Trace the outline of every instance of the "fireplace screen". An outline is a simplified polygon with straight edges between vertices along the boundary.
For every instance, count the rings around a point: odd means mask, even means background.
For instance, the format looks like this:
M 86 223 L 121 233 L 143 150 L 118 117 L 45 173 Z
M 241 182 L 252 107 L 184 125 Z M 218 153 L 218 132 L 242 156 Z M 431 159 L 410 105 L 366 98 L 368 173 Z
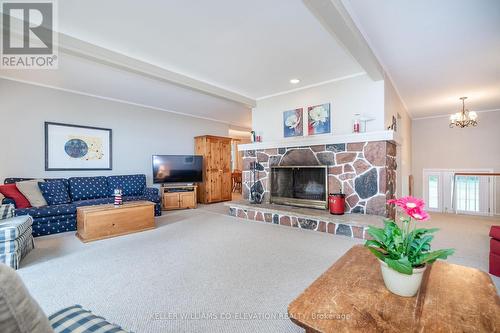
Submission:
M 270 202 L 275 203 L 324 209 L 327 205 L 327 169 L 325 166 L 305 167 L 280 167 L 271 167 L 271 191 Z

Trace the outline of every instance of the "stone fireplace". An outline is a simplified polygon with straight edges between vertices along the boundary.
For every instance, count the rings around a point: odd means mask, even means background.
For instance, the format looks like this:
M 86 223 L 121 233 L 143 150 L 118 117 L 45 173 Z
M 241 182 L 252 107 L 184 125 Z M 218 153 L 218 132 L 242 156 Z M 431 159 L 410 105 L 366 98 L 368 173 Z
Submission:
M 281 142 L 275 149 L 267 147 L 273 143 L 266 144 L 265 148 L 259 149 L 259 144 L 242 145 L 239 149 L 243 151 L 243 198 L 249 199 L 252 191 L 261 194 L 264 203 L 277 203 L 295 205 L 317 201 L 317 208 L 326 207 L 326 195 L 323 200 L 322 194 L 334 193 L 342 191 L 346 196 L 346 212 L 387 216 L 394 215 L 393 207 L 386 206 L 386 200 L 394 197 L 396 186 L 396 146 L 394 141 L 386 140 L 369 141 L 307 145 L 283 147 Z M 321 188 L 320 176 L 311 176 L 312 181 L 303 181 L 302 177 L 307 176 L 309 171 L 325 169 L 325 178 L 326 192 L 322 192 Z M 299 181 L 295 183 L 291 182 L 287 184 L 283 179 L 294 176 L 293 172 L 297 174 Z M 321 193 L 321 199 L 317 200 L 308 196 Z M 253 176 L 252 166 L 255 166 L 255 183 Z
M 273 203 L 324 209 L 327 207 L 328 187 L 328 173 L 327 166 L 271 166 L 269 179 L 270 185 L 270 202 Z

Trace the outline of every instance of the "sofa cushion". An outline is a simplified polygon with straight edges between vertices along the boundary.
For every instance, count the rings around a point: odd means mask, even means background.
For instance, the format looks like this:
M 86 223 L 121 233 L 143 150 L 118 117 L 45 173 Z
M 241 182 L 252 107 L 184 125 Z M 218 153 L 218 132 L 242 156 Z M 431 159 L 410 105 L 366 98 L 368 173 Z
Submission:
M 70 195 L 73 201 L 83 200 L 90 199 L 101 198 L 109 196 L 108 189 L 108 184 L 107 177 L 103 176 L 96 177 L 75 177 L 69 178 L 69 183 Z
M 500 240 L 494 239 L 495 238 L 490 238 L 490 252 L 495 254 L 500 255 Z
M 37 303 L 28 292 L 21 279 L 14 270 L 5 265 L 0 264 L 0 332 L 5 333 L 52 333 L 54 332 L 50 325 L 48 318 Z
M 15 184 L 7 184 L 5 185 L 0 185 L 0 193 L 2 193 L 5 197 L 13 199 L 15 202 L 16 208 L 26 208 L 31 207 L 31 206 L 29 202 L 25 196 L 18 190 Z
M 496 276 L 500 277 L 500 255 L 495 253 L 490 252 L 489 257 L 489 273 Z
M 138 174 L 134 175 L 130 175 L 110 176 L 108 177 L 109 191 L 108 190 L 109 195 L 113 195 L 115 189 L 121 189 L 124 196 L 138 195 L 142 195 L 146 186 L 146 176 L 143 174 Z
M 110 197 L 107 197 L 103 198 L 94 199 L 82 200 L 73 202 L 77 207 L 84 206 L 98 205 L 107 204 L 113 203 L 114 199 L 115 198 Z
M 495 239 L 500 240 L 500 226 L 491 226 L 490 232 L 489 235 L 490 237 Z
M 19 209 L 15 211 L 16 216 L 29 215 L 35 218 L 43 217 L 56 216 L 70 214 L 75 214 L 77 205 L 74 203 L 67 204 L 55 205 L 50 206 L 46 206 L 38 208 Z
M 144 200 L 147 201 L 146 197 L 142 195 L 136 195 L 138 196 L 133 195 L 135 196 L 123 196 L 122 198 L 123 202 L 140 201 Z
M 18 189 L 27 199 L 32 207 L 37 207 L 46 206 L 47 204 L 38 185 L 38 182 L 44 182 L 43 178 L 42 180 L 30 180 L 22 181 L 15 183 Z
M 69 197 L 67 185 L 62 181 L 57 181 L 39 182 L 38 185 L 48 205 L 58 205 L 70 203 L 71 201 L 70 197 Z
M 113 202 L 113 197 L 107 197 L 105 198 L 93 199 L 76 201 L 68 204 L 55 205 L 38 208 L 31 208 L 16 210 L 15 213 L 18 216 L 25 215 L 29 215 L 35 218 L 50 217 L 56 217 L 64 215 L 72 214 L 76 214 L 77 207 L 82 206 L 96 205 L 105 204 L 109 204 Z
M 105 333 L 128 333 L 119 326 L 110 323 L 103 318 L 95 315 L 90 311 L 83 309 L 81 305 L 74 305 L 63 309 L 49 316 L 49 320 L 52 327 L 56 333 L 69 333 L 73 332 L 86 333 L 94 332 Z
M 33 236 L 37 237 L 40 236 L 60 233 L 63 232 L 76 230 L 76 212 L 75 214 L 71 214 L 55 216 L 36 218 L 33 223 Z

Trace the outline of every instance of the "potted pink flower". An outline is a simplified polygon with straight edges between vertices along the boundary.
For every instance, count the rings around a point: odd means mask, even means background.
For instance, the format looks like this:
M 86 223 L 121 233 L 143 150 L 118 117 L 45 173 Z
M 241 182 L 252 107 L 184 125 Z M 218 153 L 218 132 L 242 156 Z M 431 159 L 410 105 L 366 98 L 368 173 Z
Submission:
M 411 297 L 416 294 L 420 286 L 423 274 L 428 265 L 439 259 L 445 259 L 454 253 L 454 249 L 444 249 L 431 251 L 432 233 L 439 230 L 435 228 L 431 229 L 418 228 L 417 224 L 429 219 L 429 215 L 424 209 L 425 204 L 423 200 L 409 196 L 398 199 L 388 200 L 387 204 L 395 204 L 402 212 L 399 216 L 400 226 L 393 220 L 384 220 L 384 228 L 369 227 L 368 232 L 374 239 L 366 241 L 365 246 L 379 259 L 384 283 L 390 291 L 400 296 Z

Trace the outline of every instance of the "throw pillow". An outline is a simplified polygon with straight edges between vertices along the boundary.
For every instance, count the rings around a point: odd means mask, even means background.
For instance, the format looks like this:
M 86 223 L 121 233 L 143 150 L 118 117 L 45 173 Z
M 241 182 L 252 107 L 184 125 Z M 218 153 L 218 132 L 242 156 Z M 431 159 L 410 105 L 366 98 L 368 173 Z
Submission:
M 8 219 L 12 217 L 14 217 L 15 207 L 13 204 L 7 204 L 3 205 L 0 205 L 0 220 Z
M 38 185 L 48 205 L 54 205 L 70 203 L 71 201 L 68 193 L 68 189 L 66 185 L 63 181 L 57 181 L 43 182 L 39 182 Z
M 21 279 L 14 270 L 4 264 L 0 264 L 0 332 L 5 333 L 53 333 L 54 331 L 51 326 L 47 317 L 37 303 L 28 292 Z
M 29 180 L 25 181 L 21 181 L 15 183 L 18 189 L 27 199 L 30 203 L 32 207 L 37 207 L 46 206 L 47 204 L 38 185 L 38 182 L 44 182 L 44 180 Z
M 17 188 L 15 184 L 7 184 L 3 185 L 0 185 L 0 193 L 2 193 L 5 197 L 13 199 L 15 203 L 17 209 L 29 208 L 31 206 L 28 200 L 24 196 Z
M 5 197 L 4 195 L 0 193 L 0 204 L 2 202 Z

